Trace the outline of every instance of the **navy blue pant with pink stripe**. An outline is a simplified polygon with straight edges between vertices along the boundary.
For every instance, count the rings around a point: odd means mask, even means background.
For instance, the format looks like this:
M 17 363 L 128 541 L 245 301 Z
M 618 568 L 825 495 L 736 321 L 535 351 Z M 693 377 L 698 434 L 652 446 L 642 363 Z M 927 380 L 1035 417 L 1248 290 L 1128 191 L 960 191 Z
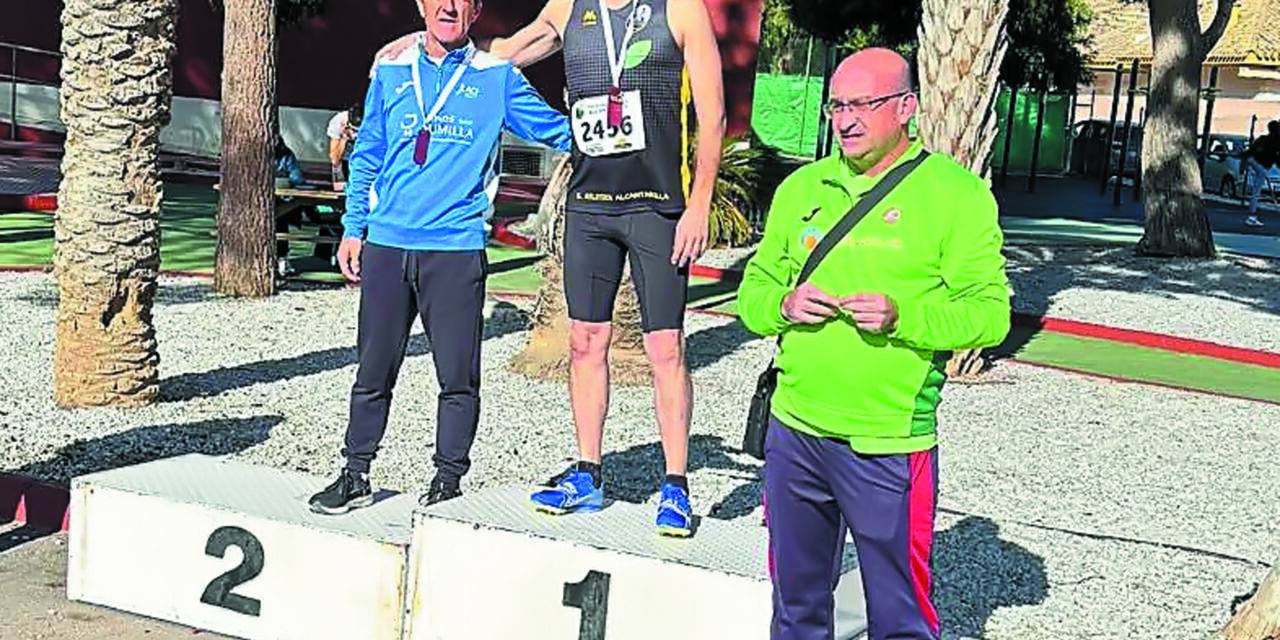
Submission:
M 830 640 L 833 636 L 834 588 L 838 579 L 845 526 L 852 530 L 866 595 L 869 640 L 938 640 L 938 619 L 930 598 L 931 575 L 930 561 L 936 500 L 937 449 L 902 455 L 863 456 L 852 451 L 847 442 L 814 437 L 794 431 L 773 419 L 770 424 L 765 447 L 765 488 L 773 593 L 772 640 Z

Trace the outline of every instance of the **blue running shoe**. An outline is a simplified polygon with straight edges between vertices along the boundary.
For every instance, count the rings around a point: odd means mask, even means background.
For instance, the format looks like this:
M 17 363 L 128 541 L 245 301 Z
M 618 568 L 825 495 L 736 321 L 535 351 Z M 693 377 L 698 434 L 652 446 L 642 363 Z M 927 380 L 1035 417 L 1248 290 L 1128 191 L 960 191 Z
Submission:
M 684 538 L 691 536 L 691 512 L 690 501 L 687 491 L 672 483 L 664 483 L 662 487 L 656 521 L 657 528 L 659 535 Z
M 592 512 L 600 510 L 603 506 L 603 487 L 595 488 L 591 473 L 571 468 L 551 479 L 548 484 L 550 488 L 538 490 L 532 494 L 530 500 L 538 511 L 555 515 L 561 515 L 573 512 Z

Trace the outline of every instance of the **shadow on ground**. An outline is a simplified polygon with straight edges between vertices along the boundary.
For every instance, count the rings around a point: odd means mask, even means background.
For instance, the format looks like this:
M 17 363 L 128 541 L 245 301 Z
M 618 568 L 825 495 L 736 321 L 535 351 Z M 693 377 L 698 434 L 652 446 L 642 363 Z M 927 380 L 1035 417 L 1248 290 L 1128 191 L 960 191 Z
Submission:
M 66 487 L 73 477 L 194 453 L 218 456 L 237 453 L 266 441 L 272 429 L 285 419 L 277 414 L 244 418 L 232 418 L 140 427 L 96 438 L 75 441 L 61 448 L 50 457 L 9 471 L 20 476 L 25 476 Z
M 732 519 L 749 514 L 761 504 L 762 482 L 758 475 L 760 466 L 742 461 L 740 450 L 727 448 L 720 437 L 697 433 L 690 438 L 688 474 L 705 469 L 718 471 L 741 479 L 743 483 L 708 511 L 709 518 Z M 620 501 L 641 504 L 657 493 L 664 477 L 662 448 L 659 442 L 651 442 L 621 451 L 608 453 L 603 456 L 603 471 L 607 497 Z
M 935 579 L 933 598 L 946 637 L 984 638 L 983 632 L 988 620 L 997 609 L 1042 604 L 1048 596 L 1048 582 L 1043 559 L 1016 544 L 1001 539 L 998 525 L 990 519 L 970 515 L 948 529 L 935 533 L 933 564 Z

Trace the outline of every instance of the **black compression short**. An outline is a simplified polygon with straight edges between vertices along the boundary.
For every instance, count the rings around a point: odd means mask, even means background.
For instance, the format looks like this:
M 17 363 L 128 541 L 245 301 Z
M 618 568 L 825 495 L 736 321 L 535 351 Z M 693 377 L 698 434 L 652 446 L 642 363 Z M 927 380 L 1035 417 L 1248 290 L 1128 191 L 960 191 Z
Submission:
M 688 285 L 688 267 L 677 268 L 671 261 L 678 219 L 650 211 L 617 215 L 605 215 L 567 212 L 564 254 L 564 284 L 569 316 L 573 320 L 598 323 L 611 321 L 615 299 L 624 269 L 624 258 L 630 256 L 631 272 L 641 311 L 643 332 L 682 329 Z

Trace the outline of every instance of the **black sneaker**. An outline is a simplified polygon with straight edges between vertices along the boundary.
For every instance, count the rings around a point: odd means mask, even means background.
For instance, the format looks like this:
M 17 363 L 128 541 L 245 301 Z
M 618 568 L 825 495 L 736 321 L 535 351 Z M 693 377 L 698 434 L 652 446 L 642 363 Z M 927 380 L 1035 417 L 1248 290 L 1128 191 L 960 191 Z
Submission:
M 336 515 L 346 513 L 354 509 L 368 506 L 374 503 L 373 491 L 366 474 L 359 474 L 345 468 L 336 480 L 320 492 L 312 496 L 309 501 L 309 505 L 312 511 L 319 514 Z
M 419 502 L 420 506 L 426 507 L 461 496 L 461 492 L 459 486 L 458 481 L 454 480 L 450 481 L 437 476 L 431 482 L 428 491 L 419 498 Z

